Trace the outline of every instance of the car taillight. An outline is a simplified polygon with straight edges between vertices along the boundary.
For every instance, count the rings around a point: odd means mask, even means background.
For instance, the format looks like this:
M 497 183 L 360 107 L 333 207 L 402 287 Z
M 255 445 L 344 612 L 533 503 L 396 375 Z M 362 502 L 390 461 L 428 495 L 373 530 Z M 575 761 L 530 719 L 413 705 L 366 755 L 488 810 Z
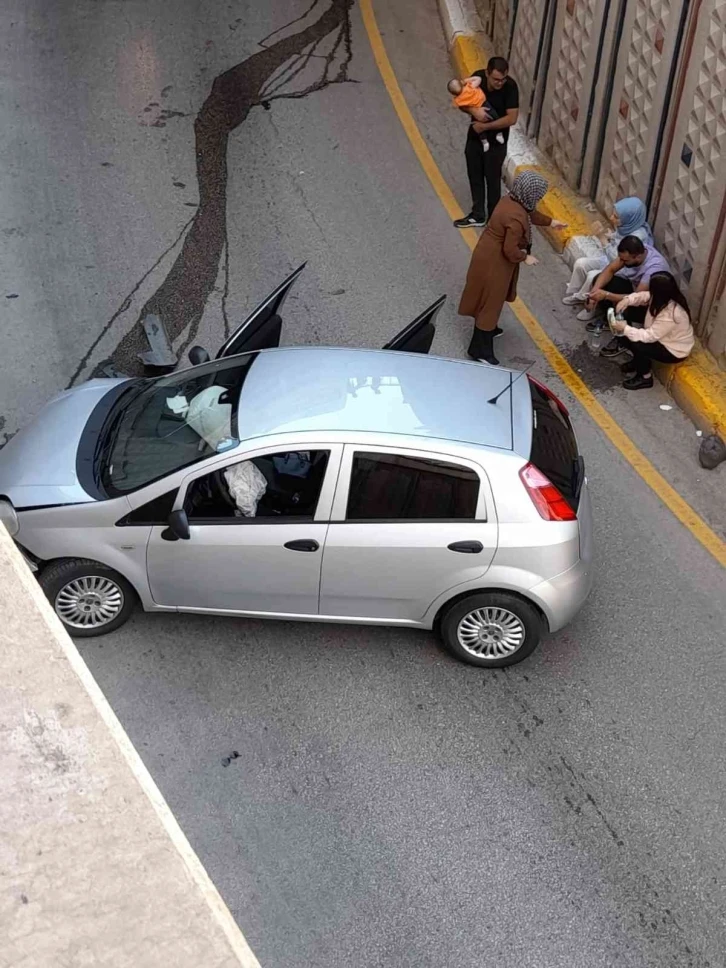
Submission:
M 533 377 L 528 375 L 528 380 L 533 384 L 538 387 L 543 394 L 554 402 L 560 411 L 567 417 L 569 417 L 569 411 L 561 400 L 546 386 Z
M 576 520 L 576 513 L 555 485 L 533 464 L 529 463 L 520 470 L 519 475 L 529 495 L 541 517 L 546 520 L 557 521 L 567 521 Z

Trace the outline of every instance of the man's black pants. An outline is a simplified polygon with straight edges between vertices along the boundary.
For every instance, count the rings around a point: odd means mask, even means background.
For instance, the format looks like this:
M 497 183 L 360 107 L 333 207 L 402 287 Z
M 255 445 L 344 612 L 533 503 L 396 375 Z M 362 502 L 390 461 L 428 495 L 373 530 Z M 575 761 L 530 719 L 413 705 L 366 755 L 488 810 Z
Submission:
M 501 196 L 502 169 L 506 158 L 507 146 L 496 141 L 494 136 L 485 135 L 489 140 L 489 150 L 484 152 L 482 139 L 471 129 L 467 137 L 465 152 L 467 171 L 472 197 L 472 215 L 485 222 L 490 217 Z

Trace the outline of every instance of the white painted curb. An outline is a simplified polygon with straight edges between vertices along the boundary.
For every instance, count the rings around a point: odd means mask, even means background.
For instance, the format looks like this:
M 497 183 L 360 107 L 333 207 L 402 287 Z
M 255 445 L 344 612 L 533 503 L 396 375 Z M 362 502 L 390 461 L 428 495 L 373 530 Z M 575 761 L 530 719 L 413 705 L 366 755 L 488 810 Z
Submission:
M 484 31 L 477 11 L 472 0 L 438 0 L 438 4 L 440 16 L 449 48 L 450 48 L 458 35 L 469 35 Z

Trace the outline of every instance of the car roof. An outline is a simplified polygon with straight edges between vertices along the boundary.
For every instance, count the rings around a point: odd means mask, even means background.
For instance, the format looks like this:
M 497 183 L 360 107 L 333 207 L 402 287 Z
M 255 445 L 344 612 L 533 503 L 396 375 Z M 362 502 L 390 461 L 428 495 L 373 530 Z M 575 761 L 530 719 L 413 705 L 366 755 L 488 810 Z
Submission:
M 274 349 L 260 352 L 247 373 L 240 395 L 238 411 L 239 435 L 242 439 L 278 433 L 307 432 L 371 432 L 448 440 L 511 451 L 528 457 L 531 446 L 532 405 L 527 378 L 516 380 L 521 371 L 420 354 L 393 351 L 309 346 Z M 487 402 L 504 390 L 495 404 Z

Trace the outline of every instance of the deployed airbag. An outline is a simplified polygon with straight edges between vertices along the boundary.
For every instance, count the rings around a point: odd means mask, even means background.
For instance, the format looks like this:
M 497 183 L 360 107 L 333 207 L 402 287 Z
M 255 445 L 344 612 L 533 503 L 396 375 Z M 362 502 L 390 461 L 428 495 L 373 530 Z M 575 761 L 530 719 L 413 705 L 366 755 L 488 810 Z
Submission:
M 246 517 L 255 517 L 258 503 L 267 490 L 267 481 L 262 473 L 252 461 L 244 461 L 226 469 L 224 475 L 229 491 L 237 506 L 237 513 Z

